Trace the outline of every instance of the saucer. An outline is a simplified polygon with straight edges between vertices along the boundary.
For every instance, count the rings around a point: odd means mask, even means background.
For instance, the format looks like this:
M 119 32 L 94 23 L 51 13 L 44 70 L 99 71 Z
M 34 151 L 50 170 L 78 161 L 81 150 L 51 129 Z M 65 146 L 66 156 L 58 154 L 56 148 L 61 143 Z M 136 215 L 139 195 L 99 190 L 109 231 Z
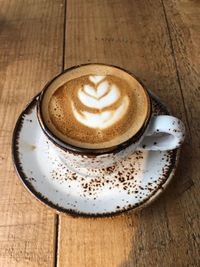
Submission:
M 13 133 L 12 150 L 13 159 L 16 170 L 20 179 L 28 190 L 38 199 L 59 212 L 63 212 L 69 214 L 87 216 L 107 216 L 112 215 L 132 209 L 142 208 L 154 200 L 166 187 L 172 178 L 175 170 L 178 157 L 178 150 L 166 151 L 137 151 L 130 157 L 114 166 L 100 170 L 91 170 L 73 169 L 69 166 L 65 165 L 56 155 L 49 144 L 49 140 L 43 133 L 38 123 L 36 111 L 37 95 L 28 105 L 19 117 Z M 169 114 L 167 108 L 161 103 L 159 99 L 152 95 L 153 111 L 154 114 Z

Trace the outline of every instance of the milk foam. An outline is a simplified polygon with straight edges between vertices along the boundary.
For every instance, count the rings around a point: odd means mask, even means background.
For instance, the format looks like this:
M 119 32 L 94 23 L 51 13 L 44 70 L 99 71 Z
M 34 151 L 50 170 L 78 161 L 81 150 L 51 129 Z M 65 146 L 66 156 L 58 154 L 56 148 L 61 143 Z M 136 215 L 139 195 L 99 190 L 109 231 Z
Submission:
M 97 87 L 97 89 L 89 85 L 82 86 L 84 87 L 78 90 L 78 97 L 79 99 L 82 103 L 83 104 L 88 107 L 98 109 L 102 109 L 111 105 L 115 103 L 120 97 L 120 92 L 118 88 L 114 85 L 111 86 L 111 87 L 107 84 L 109 83 L 105 81 Z
M 74 104 L 71 100 L 71 105 L 73 114 L 77 121 L 88 127 L 92 128 L 105 129 L 111 126 L 116 123 L 124 116 L 127 111 L 129 104 L 129 100 L 128 96 L 121 97 L 120 87 L 119 89 L 115 84 L 110 84 L 105 78 L 105 76 L 89 76 L 89 80 L 94 84 L 87 84 L 82 86 L 77 92 L 77 97 L 83 105 L 83 109 L 79 110 L 78 111 Z M 86 107 L 95 109 L 95 112 L 84 111 L 84 106 Z M 111 106 L 119 102 L 116 107 Z
M 96 84 L 103 80 L 106 76 L 95 75 L 93 76 L 89 76 L 89 80 L 95 84 Z

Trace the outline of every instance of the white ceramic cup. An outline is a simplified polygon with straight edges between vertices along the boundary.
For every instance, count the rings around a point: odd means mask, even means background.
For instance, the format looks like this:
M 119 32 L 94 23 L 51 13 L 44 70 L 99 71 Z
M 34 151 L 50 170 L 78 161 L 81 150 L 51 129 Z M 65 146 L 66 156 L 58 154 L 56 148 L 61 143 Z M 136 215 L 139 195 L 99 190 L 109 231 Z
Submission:
M 152 113 L 152 108 L 150 108 L 149 116 L 141 129 L 127 141 L 114 147 L 103 149 L 88 149 L 76 147 L 70 144 L 65 143 L 53 134 L 46 125 L 42 115 L 41 108 L 43 98 L 49 87 L 58 84 L 59 79 L 63 80 L 64 75 L 72 69 L 87 65 L 82 65 L 80 66 L 76 66 L 66 70 L 64 72 L 57 76 L 45 86 L 39 98 L 37 108 L 38 120 L 43 131 L 50 141 L 51 147 L 53 150 L 62 161 L 64 163 L 73 168 L 101 169 L 112 166 L 118 162 L 123 160 L 131 155 L 137 150 L 170 150 L 178 148 L 183 143 L 185 134 L 185 127 L 181 120 L 172 116 L 164 115 L 154 116 Z M 146 89 L 142 86 L 149 99 L 150 104 L 151 102 L 151 97 Z M 115 67 L 122 71 L 126 71 L 118 67 Z M 109 65 L 98 64 L 103 66 L 107 66 Z

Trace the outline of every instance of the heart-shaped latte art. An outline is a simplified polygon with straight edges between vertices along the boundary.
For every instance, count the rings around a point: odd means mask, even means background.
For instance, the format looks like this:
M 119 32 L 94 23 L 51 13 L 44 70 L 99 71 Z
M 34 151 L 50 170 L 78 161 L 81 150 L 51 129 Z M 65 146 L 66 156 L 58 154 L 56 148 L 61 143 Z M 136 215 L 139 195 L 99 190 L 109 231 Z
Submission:
M 129 104 L 129 100 L 128 96 L 121 97 L 121 93 L 119 88 L 115 84 L 111 84 L 106 81 L 104 76 L 89 76 L 90 81 L 93 81 L 94 86 L 89 84 L 84 86 L 77 91 L 77 97 L 82 104 L 87 107 L 95 109 L 95 112 L 89 112 L 82 109 L 79 112 L 72 101 L 72 109 L 74 116 L 79 122 L 88 127 L 93 128 L 105 129 L 105 128 L 109 127 L 121 119 L 127 111 Z M 104 111 L 103 109 L 113 105 L 121 98 L 121 100 L 116 108 Z M 99 111 L 98 113 L 96 112 L 97 108 Z

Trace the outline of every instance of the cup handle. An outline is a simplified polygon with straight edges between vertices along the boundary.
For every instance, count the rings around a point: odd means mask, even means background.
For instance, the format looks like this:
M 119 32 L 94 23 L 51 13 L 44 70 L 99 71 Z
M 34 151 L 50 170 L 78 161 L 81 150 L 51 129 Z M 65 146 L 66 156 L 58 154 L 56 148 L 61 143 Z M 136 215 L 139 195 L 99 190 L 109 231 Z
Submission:
M 178 148 L 183 142 L 184 141 L 185 133 L 185 128 L 183 122 L 177 118 L 172 116 L 164 115 L 158 115 L 160 116 L 155 116 L 151 118 L 150 124 L 145 135 L 145 136 L 139 146 L 138 149 L 150 150 L 158 150 L 162 151 L 174 149 Z

